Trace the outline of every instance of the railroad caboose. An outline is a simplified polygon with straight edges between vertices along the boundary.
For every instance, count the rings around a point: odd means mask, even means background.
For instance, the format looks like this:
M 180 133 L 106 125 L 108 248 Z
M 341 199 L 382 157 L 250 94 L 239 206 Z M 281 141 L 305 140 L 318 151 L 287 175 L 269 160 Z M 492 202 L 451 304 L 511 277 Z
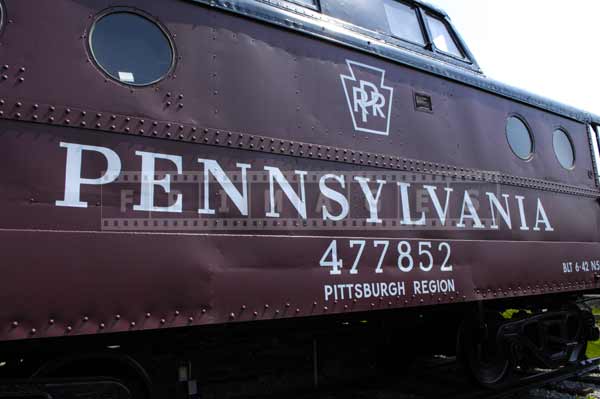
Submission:
M 515 372 L 540 365 L 550 369 L 576 365 L 585 358 L 586 342 L 597 337 L 593 316 L 584 306 L 584 295 L 600 289 L 598 117 L 486 78 L 445 12 L 415 0 L 187 0 L 114 2 L 107 0 L 0 0 L 0 391 L 18 397 L 99 394 L 136 398 L 275 393 L 386 373 L 425 350 L 458 356 L 476 382 L 491 388 L 512 383 Z

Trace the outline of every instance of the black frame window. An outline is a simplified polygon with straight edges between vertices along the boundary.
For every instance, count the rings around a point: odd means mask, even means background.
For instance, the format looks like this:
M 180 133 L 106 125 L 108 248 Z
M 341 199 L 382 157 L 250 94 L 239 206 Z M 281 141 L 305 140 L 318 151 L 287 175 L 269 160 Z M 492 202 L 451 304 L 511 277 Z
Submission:
M 319 10 L 319 0 L 286 0 L 287 2 L 302 6 L 316 10 Z
M 117 82 L 132 86 L 147 86 L 159 82 L 168 76 L 175 64 L 175 50 L 169 34 L 155 20 L 134 10 L 126 9 L 119 9 L 99 15 L 93 25 L 89 37 L 89 48 L 92 59 L 101 70 Z
M 433 15 L 429 13 L 425 13 L 425 18 L 431 40 L 436 50 L 450 56 L 461 59 L 465 59 L 464 51 L 462 49 L 451 28 L 443 18 Z
M 383 3 L 384 10 L 386 15 L 390 34 L 395 37 L 403 40 L 423 46 L 426 44 L 425 38 L 421 24 L 418 9 L 398 1 L 394 0 L 384 0 Z

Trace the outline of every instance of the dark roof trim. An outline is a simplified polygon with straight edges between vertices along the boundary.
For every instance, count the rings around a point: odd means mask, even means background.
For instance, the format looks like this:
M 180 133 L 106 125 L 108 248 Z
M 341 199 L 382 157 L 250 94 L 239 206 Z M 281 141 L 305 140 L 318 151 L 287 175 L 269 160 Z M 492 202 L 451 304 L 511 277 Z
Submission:
M 313 10 L 287 2 L 278 0 L 187 0 L 247 16 L 331 41 L 379 56 L 430 73 L 486 91 L 578 121 L 600 123 L 600 116 L 596 116 L 581 110 L 488 78 L 482 75 L 478 67 L 472 68 L 457 66 L 455 62 L 439 59 L 418 51 L 396 45 L 387 36 L 372 32 L 321 14 Z M 421 1 L 414 2 L 444 15 L 448 23 L 451 23 L 444 12 Z M 457 35 L 463 48 L 468 51 L 464 41 Z

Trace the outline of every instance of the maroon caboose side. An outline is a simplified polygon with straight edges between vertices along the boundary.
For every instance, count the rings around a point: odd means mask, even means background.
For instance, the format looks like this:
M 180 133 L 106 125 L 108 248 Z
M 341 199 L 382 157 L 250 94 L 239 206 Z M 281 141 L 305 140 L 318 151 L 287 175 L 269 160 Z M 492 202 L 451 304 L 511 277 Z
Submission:
M 428 351 L 459 356 L 473 378 L 483 386 L 498 387 L 513 383 L 515 372 L 533 366 L 558 369 L 584 360 L 587 341 L 598 336 L 583 296 L 600 289 L 598 117 L 487 79 L 444 12 L 415 0 L 127 0 L 0 0 L 0 397 L 59 397 L 76 393 L 135 398 L 234 397 L 234 392 L 259 395 L 378 376 L 407 363 L 412 354 Z

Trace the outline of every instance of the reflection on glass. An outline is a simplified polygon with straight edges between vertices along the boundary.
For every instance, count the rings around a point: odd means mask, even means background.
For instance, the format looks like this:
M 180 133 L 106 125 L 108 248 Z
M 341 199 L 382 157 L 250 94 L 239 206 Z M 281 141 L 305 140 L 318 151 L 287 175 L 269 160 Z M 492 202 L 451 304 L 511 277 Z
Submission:
M 533 143 L 530 132 L 524 122 L 520 119 L 516 117 L 509 117 L 507 121 L 506 132 L 508 142 L 513 152 L 520 158 L 526 160 L 531 156 L 533 149 Z
M 563 168 L 567 169 L 571 169 L 574 165 L 575 158 L 574 154 L 574 150 L 571 142 L 568 136 L 564 131 L 559 129 L 553 132 L 553 145 L 556 157 Z
M 463 58 L 462 54 L 450 33 L 445 23 L 441 20 L 437 18 L 430 15 L 427 15 L 426 17 L 435 47 L 439 50 L 453 55 L 459 57 Z
M 423 36 L 416 12 L 416 10 L 402 3 L 400 3 L 394 0 L 386 0 L 384 3 L 384 7 L 389 27 L 392 35 L 402 39 L 423 45 L 425 44 Z

